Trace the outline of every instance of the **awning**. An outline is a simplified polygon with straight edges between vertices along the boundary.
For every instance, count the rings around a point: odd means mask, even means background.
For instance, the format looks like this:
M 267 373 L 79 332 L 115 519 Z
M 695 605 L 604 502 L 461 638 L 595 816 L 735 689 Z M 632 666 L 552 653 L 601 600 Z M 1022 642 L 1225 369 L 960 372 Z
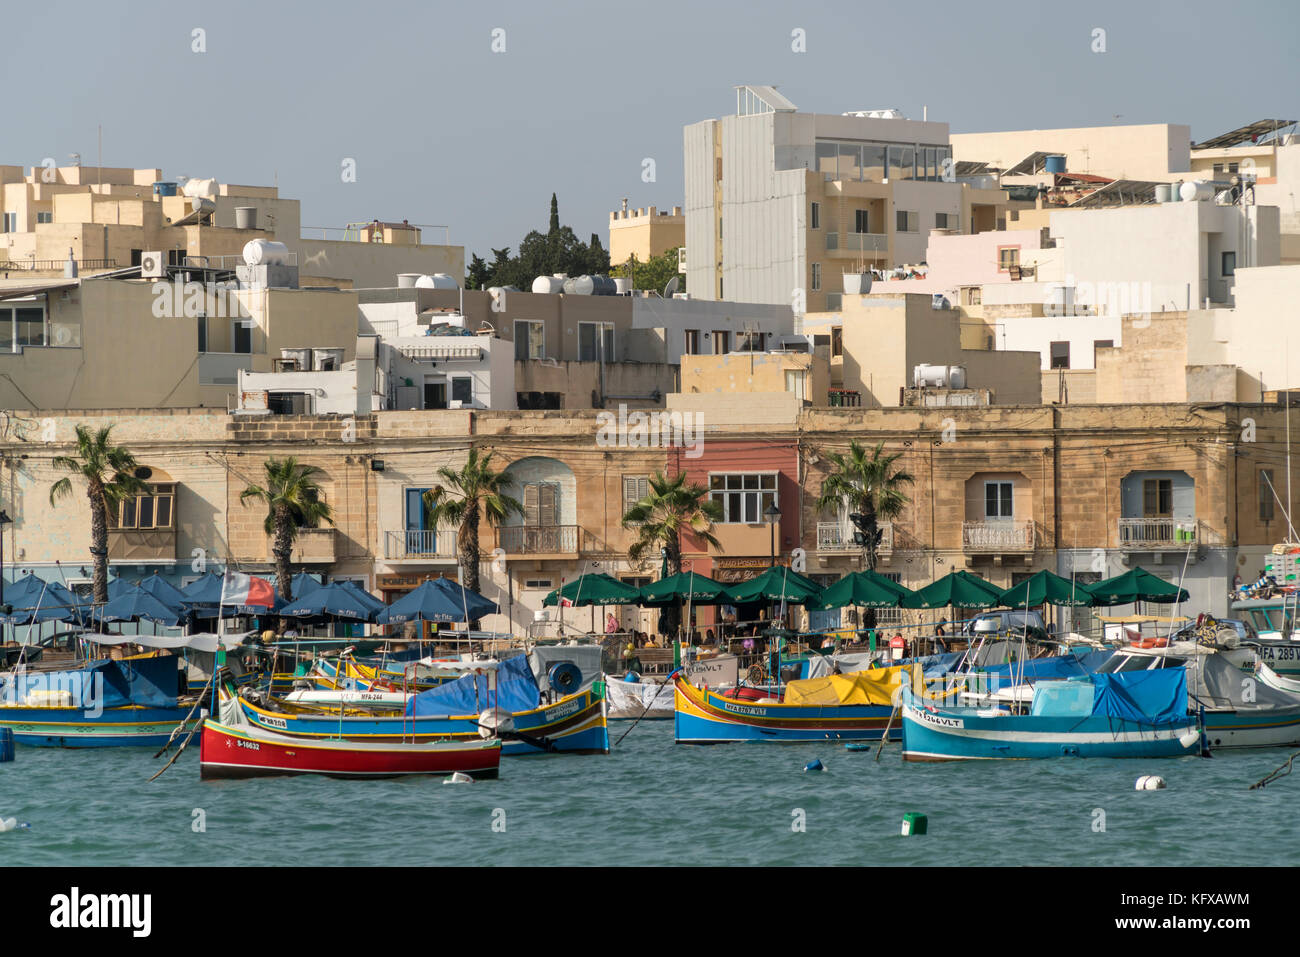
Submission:
M 12 280 L 0 279 L 0 301 L 27 297 L 43 293 L 59 291 L 72 288 L 76 288 L 81 284 L 79 279 Z

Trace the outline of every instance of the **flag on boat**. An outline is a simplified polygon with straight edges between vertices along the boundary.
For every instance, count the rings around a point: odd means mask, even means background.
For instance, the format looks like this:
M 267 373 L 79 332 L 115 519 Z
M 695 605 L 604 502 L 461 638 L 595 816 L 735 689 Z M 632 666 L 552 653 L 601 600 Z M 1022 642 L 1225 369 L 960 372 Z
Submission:
M 227 572 L 223 578 L 222 591 L 220 601 L 221 605 L 273 607 L 275 602 L 274 590 L 269 582 L 260 578 L 239 573 Z

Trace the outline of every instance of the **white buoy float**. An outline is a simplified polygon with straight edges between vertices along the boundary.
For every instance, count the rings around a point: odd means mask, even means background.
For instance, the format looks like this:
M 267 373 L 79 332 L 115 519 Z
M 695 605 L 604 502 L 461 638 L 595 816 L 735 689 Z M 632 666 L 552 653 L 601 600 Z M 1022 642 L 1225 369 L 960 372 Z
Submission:
M 473 778 L 469 775 L 462 772 L 454 772 L 451 777 L 444 780 L 443 784 L 473 783 Z
M 1138 778 L 1135 785 L 1135 790 L 1141 791 L 1146 790 L 1157 790 L 1164 789 L 1168 786 L 1162 777 L 1155 775 L 1145 775 Z
M 29 829 L 31 825 L 25 822 L 19 823 L 16 818 L 0 818 L 0 833 L 10 831 L 21 829 Z

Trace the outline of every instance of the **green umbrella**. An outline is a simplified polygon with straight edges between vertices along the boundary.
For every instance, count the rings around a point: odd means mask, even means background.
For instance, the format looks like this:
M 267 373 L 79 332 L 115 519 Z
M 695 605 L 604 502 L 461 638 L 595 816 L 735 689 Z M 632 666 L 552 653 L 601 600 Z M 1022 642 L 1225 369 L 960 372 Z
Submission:
M 639 604 L 646 606 L 665 606 L 688 601 L 694 604 L 718 604 L 727 601 L 724 593 L 724 585 L 706 576 L 692 572 L 680 572 L 641 587 Z
M 805 607 L 814 610 L 820 610 L 850 606 L 882 608 L 887 607 L 901 607 L 903 602 L 915 593 L 890 579 L 873 571 L 865 570 L 852 572 L 823 590 L 819 599 L 805 603 Z
M 581 607 L 592 605 L 616 605 L 635 604 L 639 601 L 640 593 L 636 587 L 604 573 L 584 574 L 563 585 L 561 589 L 554 590 L 545 597 L 543 604 L 547 606 L 555 606 L 561 597 L 568 599 L 572 606 Z
M 965 608 L 986 608 L 1000 605 L 1000 589 L 981 578 L 963 570 L 954 570 L 947 575 L 905 597 L 901 607 L 915 609 L 941 608 L 951 606 Z
M 1121 605 L 1139 602 L 1149 602 L 1163 604 L 1174 604 L 1190 600 L 1190 593 L 1138 566 L 1120 575 L 1088 586 L 1088 590 L 1095 596 L 1097 605 Z
M 810 579 L 783 566 L 774 566 L 766 569 L 759 575 L 749 580 L 725 587 L 722 598 L 729 603 L 740 603 L 758 601 L 783 602 L 788 605 L 802 605 L 814 600 L 821 594 L 821 588 Z
M 1002 592 L 997 602 L 1005 607 L 1016 609 L 1031 608 L 1047 604 L 1062 606 L 1093 606 L 1099 604 L 1089 587 L 1062 577 L 1046 570 L 1041 570 L 1026 580 Z

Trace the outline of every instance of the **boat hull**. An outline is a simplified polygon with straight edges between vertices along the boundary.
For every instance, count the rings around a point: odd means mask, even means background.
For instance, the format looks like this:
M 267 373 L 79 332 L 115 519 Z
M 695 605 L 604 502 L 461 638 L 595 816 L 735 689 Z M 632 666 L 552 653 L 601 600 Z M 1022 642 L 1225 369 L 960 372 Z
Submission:
M 200 774 L 202 779 L 240 778 L 307 774 L 343 778 L 388 778 L 421 775 L 447 776 L 458 772 L 477 778 L 497 778 L 502 747 L 499 739 L 398 744 L 328 740 L 309 740 L 272 734 L 253 728 L 234 728 L 210 721 L 204 723 L 200 738 Z
M 15 742 L 26 746 L 72 748 L 143 746 L 160 747 L 170 739 L 174 731 L 191 714 L 191 707 L 157 708 L 127 706 L 119 708 L 106 708 L 97 716 L 91 717 L 83 707 L 0 707 L 0 726 L 13 730 Z M 197 725 L 199 719 L 193 718 L 187 726 L 186 731 Z
M 479 737 L 478 716 L 428 717 L 410 717 L 403 715 L 360 715 L 340 717 L 336 714 L 268 710 L 240 697 L 240 705 L 247 720 L 256 727 L 292 736 L 323 739 L 340 737 L 354 741 L 399 742 L 403 741 L 466 740 Z M 503 733 L 502 753 L 507 756 L 547 753 L 549 743 L 551 751 L 578 754 L 605 754 L 610 750 L 604 695 L 588 689 L 546 706 L 512 715 L 515 736 L 510 732 Z
M 1289 746 L 1300 746 L 1300 708 L 1277 709 L 1253 711 L 1212 711 L 1207 709 L 1204 716 L 1206 739 L 1213 750 Z
M 900 740 L 901 732 L 897 719 L 890 721 L 895 709 L 887 705 L 860 705 L 814 706 L 771 704 L 729 699 L 707 689 L 697 689 L 678 677 L 675 687 L 675 739 L 678 743 L 705 744 L 763 741 L 795 743 L 825 741 L 879 741 L 888 730 L 890 740 Z
M 1186 746 L 1178 739 L 1199 727 L 1196 719 L 1188 717 L 1187 721 L 1154 727 L 1114 717 L 983 716 L 966 711 L 925 709 L 907 695 L 902 708 L 903 759 L 909 761 L 987 760 L 1074 757 L 1130 758 L 1174 757 L 1197 754 L 1200 740 Z

